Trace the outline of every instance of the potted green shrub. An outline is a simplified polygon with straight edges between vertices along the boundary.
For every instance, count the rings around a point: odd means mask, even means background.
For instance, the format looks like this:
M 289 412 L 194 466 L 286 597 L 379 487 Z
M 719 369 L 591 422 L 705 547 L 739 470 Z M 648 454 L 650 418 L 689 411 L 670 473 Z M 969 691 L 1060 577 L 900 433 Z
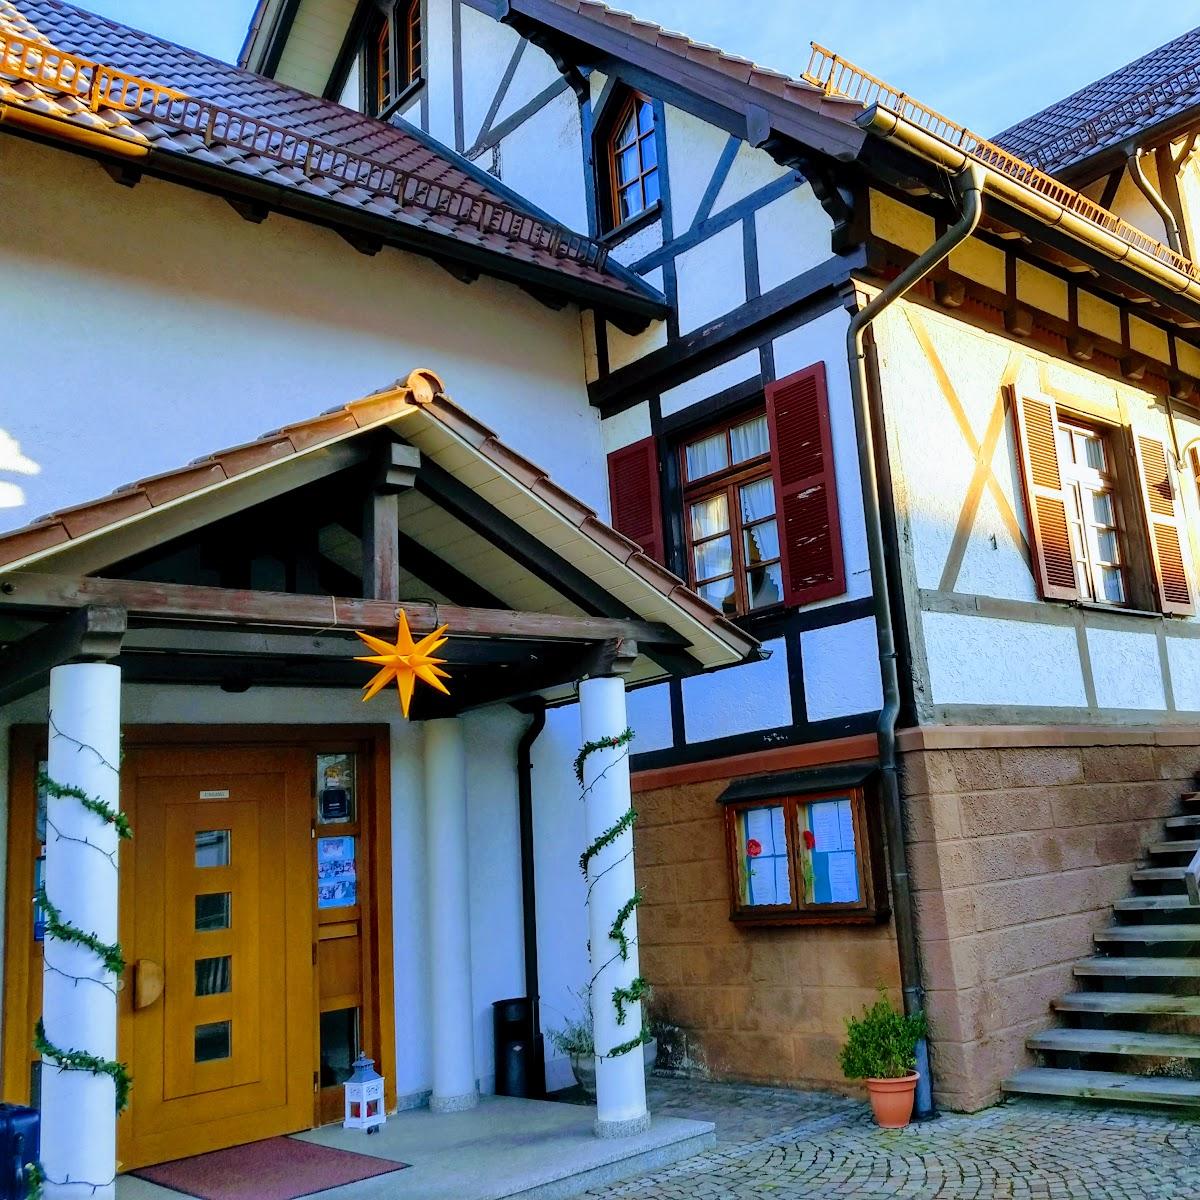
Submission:
M 925 1014 L 906 1015 L 896 1010 L 881 986 L 878 1001 L 864 1009 L 861 1017 L 847 1019 L 847 1038 L 840 1054 L 841 1067 L 847 1079 L 865 1081 L 876 1124 L 884 1128 L 904 1128 L 911 1119 L 918 1073 L 916 1069 L 916 1046 L 927 1033 Z
M 587 1098 L 594 1099 L 596 1094 L 596 1062 L 591 1009 L 590 987 L 584 986 L 572 992 L 578 1002 L 578 1015 L 565 1018 L 561 1027 L 547 1030 L 546 1035 L 555 1049 L 569 1059 L 575 1078 Z M 652 1037 L 642 1048 L 645 1075 L 648 1080 L 656 1062 L 658 1042 Z

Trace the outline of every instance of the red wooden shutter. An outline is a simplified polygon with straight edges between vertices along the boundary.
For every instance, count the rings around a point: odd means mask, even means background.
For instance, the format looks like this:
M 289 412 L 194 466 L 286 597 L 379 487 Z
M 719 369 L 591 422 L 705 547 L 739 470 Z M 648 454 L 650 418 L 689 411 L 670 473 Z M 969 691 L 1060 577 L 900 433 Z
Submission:
M 1182 552 L 1183 528 L 1168 464 L 1167 449 L 1163 442 L 1152 436 L 1137 434 L 1133 439 L 1140 480 L 1159 604 L 1163 613 L 1190 614 L 1195 610 Z
M 1013 414 L 1029 527 L 1034 571 L 1042 599 L 1078 599 L 1079 595 L 1057 448 L 1058 417 L 1055 402 L 1045 397 L 1018 396 L 1010 387 L 1009 398 Z
M 772 445 L 777 520 L 779 524 L 785 602 L 794 606 L 842 595 L 846 589 L 824 363 L 819 363 L 767 386 L 766 403 Z
M 615 529 L 637 543 L 648 556 L 662 564 L 665 558 L 663 536 L 662 508 L 656 440 L 651 436 L 609 454 L 608 463 L 612 524 Z

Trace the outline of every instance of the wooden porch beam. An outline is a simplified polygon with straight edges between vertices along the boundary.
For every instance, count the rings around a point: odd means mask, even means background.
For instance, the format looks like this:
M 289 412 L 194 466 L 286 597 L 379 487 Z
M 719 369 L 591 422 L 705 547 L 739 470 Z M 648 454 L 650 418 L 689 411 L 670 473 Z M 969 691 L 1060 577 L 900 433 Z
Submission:
M 126 628 L 126 614 L 119 606 L 89 605 L 64 616 L 21 640 L 0 650 L 0 705 L 19 699 L 42 686 L 51 669 L 69 661 L 104 661 L 119 653 Z
M 0 611 L 50 612 L 96 605 L 122 607 L 130 619 L 145 622 L 172 621 L 195 625 L 234 624 L 249 630 L 315 629 L 324 632 L 338 628 L 395 631 L 398 604 L 391 601 L 229 589 L 159 582 L 19 573 L 0 580 Z M 632 618 L 562 616 L 553 614 L 404 601 L 403 606 L 414 634 L 428 633 L 441 624 L 448 624 L 454 636 L 545 641 L 602 641 L 624 639 L 655 647 L 685 647 L 687 638 L 663 624 Z

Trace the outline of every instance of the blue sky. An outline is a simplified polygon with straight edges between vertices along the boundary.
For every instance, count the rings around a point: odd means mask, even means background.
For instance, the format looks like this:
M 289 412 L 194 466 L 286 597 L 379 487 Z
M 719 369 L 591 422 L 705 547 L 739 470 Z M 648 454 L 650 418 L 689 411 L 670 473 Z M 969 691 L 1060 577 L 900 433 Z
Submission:
M 1010 0 L 985 4 L 975 0 L 736 0 L 613 0 L 613 5 L 794 75 L 807 65 L 809 40 L 817 40 L 982 134 L 993 133 L 1200 23 L 1200 0 L 1038 0 Z M 235 58 L 254 4 L 249 0 L 82 0 L 82 6 L 223 58 Z

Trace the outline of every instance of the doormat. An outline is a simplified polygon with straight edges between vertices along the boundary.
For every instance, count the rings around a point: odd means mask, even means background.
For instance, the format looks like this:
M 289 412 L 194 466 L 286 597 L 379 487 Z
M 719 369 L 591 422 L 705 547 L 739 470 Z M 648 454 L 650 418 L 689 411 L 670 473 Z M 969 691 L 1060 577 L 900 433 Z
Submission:
M 287 1137 L 274 1138 L 135 1170 L 130 1175 L 202 1200 L 294 1200 L 330 1189 L 405 1169 L 409 1164 L 387 1160 Z

